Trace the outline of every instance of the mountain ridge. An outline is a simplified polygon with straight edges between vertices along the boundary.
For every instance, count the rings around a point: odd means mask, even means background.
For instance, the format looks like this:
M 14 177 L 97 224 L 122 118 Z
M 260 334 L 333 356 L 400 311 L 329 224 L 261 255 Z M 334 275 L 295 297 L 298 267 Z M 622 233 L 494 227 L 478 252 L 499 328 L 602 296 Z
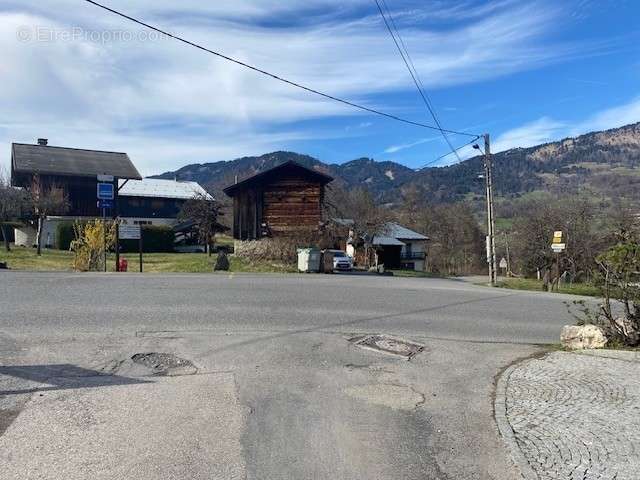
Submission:
M 636 200 L 640 198 L 640 143 L 640 122 L 612 129 L 592 132 L 530 147 L 519 147 L 493 154 L 496 191 L 498 196 L 516 196 L 536 190 L 573 192 L 587 187 L 598 193 L 619 187 Z M 367 187 L 379 203 L 395 203 L 402 200 L 402 192 L 409 188 L 417 189 L 423 196 L 435 202 L 450 202 L 484 194 L 484 185 L 477 177 L 483 170 L 483 156 L 475 156 L 453 165 L 416 170 L 392 161 L 377 161 L 366 156 L 342 163 L 327 163 L 308 155 L 285 151 L 277 151 L 258 156 L 249 156 L 227 161 L 187 165 L 179 169 L 150 177 L 196 181 L 215 194 L 221 195 L 221 189 L 238 179 L 242 179 L 291 160 L 333 176 L 338 186 L 345 188 Z

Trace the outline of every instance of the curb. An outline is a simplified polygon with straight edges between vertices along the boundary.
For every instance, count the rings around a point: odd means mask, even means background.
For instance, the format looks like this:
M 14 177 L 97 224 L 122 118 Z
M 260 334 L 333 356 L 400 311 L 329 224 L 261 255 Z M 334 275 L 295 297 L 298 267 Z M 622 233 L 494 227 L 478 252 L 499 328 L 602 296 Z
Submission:
M 532 468 L 519 447 L 513 430 L 507 418 L 506 391 L 511 373 L 521 364 L 533 360 L 529 359 L 510 366 L 500 375 L 497 381 L 495 398 L 494 403 L 494 414 L 498 429 L 509 451 L 511 459 L 519 471 L 523 480 L 541 480 Z

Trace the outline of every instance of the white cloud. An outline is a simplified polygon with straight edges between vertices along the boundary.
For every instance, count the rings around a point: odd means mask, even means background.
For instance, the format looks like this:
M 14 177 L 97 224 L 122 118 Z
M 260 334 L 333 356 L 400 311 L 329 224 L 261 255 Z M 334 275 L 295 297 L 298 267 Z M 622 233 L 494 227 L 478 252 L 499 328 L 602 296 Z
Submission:
M 590 131 L 610 129 L 637 122 L 640 122 L 640 96 L 625 104 L 614 107 L 595 114 L 580 125 L 577 130 L 572 132 L 571 136 Z
M 404 150 L 412 148 L 416 146 L 436 140 L 442 137 L 430 137 L 428 138 L 423 138 L 416 141 L 404 144 L 393 145 L 389 147 L 384 150 L 385 153 L 395 153 Z
M 309 134 L 290 126 L 298 121 L 358 114 L 355 110 L 313 96 L 169 39 L 127 41 L 117 34 L 124 32 L 138 36 L 143 29 L 78 0 L 6 0 L 0 7 L 0 48 L 4 54 L 0 68 L 0 108 L 7 123 L 0 127 L 0 149 L 8 153 L 10 141 L 33 142 L 37 136 L 47 136 L 56 144 L 92 148 L 116 149 L 145 154 L 134 161 L 146 175 L 194 161 L 227 159 L 276 147 Z M 374 95 L 413 88 L 374 10 L 367 14 L 358 13 L 369 1 L 309 0 L 305 2 L 266 0 L 231 0 L 211 2 L 142 0 L 137 2 L 110 0 L 108 4 L 217 50 L 327 92 L 398 113 L 390 106 L 374 105 Z M 490 15 L 476 15 L 473 9 L 454 26 L 430 29 L 419 23 L 424 2 L 408 1 L 395 4 L 400 14 L 404 38 L 427 88 L 469 83 L 543 65 L 576 53 L 574 45 L 544 45 L 541 39 L 557 20 L 558 11 L 532 3 L 524 6 L 514 1 L 492 2 Z M 431 19 L 447 19 L 448 2 L 430 2 Z M 38 41 L 32 37 L 43 30 L 54 36 L 56 41 Z M 65 38 L 77 28 L 83 29 L 79 38 Z M 91 34 L 105 35 L 106 41 L 91 41 Z M 30 42 L 17 37 L 26 32 L 32 36 Z
M 493 142 L 492 149 L 495 152 L 507 150 L 511 148 L 522 147 L 524 148 L 552 141 L 558 138 L 561 133 L 567 129 L 567 125 L 547 117 L 542 118 L 506 132 L 501 135 Z

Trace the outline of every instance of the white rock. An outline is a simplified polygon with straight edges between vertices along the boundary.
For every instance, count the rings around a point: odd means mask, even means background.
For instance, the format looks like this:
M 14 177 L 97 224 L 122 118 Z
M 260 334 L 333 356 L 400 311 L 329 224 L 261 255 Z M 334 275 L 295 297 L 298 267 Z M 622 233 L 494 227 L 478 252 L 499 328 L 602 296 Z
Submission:
M 561 338 L 561 342 L 564 347 L 572 350 L 581 349 L 589 349 L 602 348 L 607 344 L 607 339 L 600 327 L 593 325 L 576 326 L 574 325 L 568 325 L 563 327 L 560 338 Z

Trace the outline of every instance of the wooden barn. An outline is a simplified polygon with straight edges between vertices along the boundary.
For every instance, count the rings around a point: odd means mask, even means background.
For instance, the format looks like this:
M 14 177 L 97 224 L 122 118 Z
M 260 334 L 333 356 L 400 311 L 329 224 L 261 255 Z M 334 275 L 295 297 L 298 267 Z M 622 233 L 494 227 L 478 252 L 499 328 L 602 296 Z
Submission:
M 224 189 L 225 194 L 233 198 L 233 235 L 236 240 L 251 240 L 267 237 L 289 236 L 316 231 L 323 222 L 324 191 L 326 185 L 334 179 L 327 175 L 291 161 L 262 172 Z

